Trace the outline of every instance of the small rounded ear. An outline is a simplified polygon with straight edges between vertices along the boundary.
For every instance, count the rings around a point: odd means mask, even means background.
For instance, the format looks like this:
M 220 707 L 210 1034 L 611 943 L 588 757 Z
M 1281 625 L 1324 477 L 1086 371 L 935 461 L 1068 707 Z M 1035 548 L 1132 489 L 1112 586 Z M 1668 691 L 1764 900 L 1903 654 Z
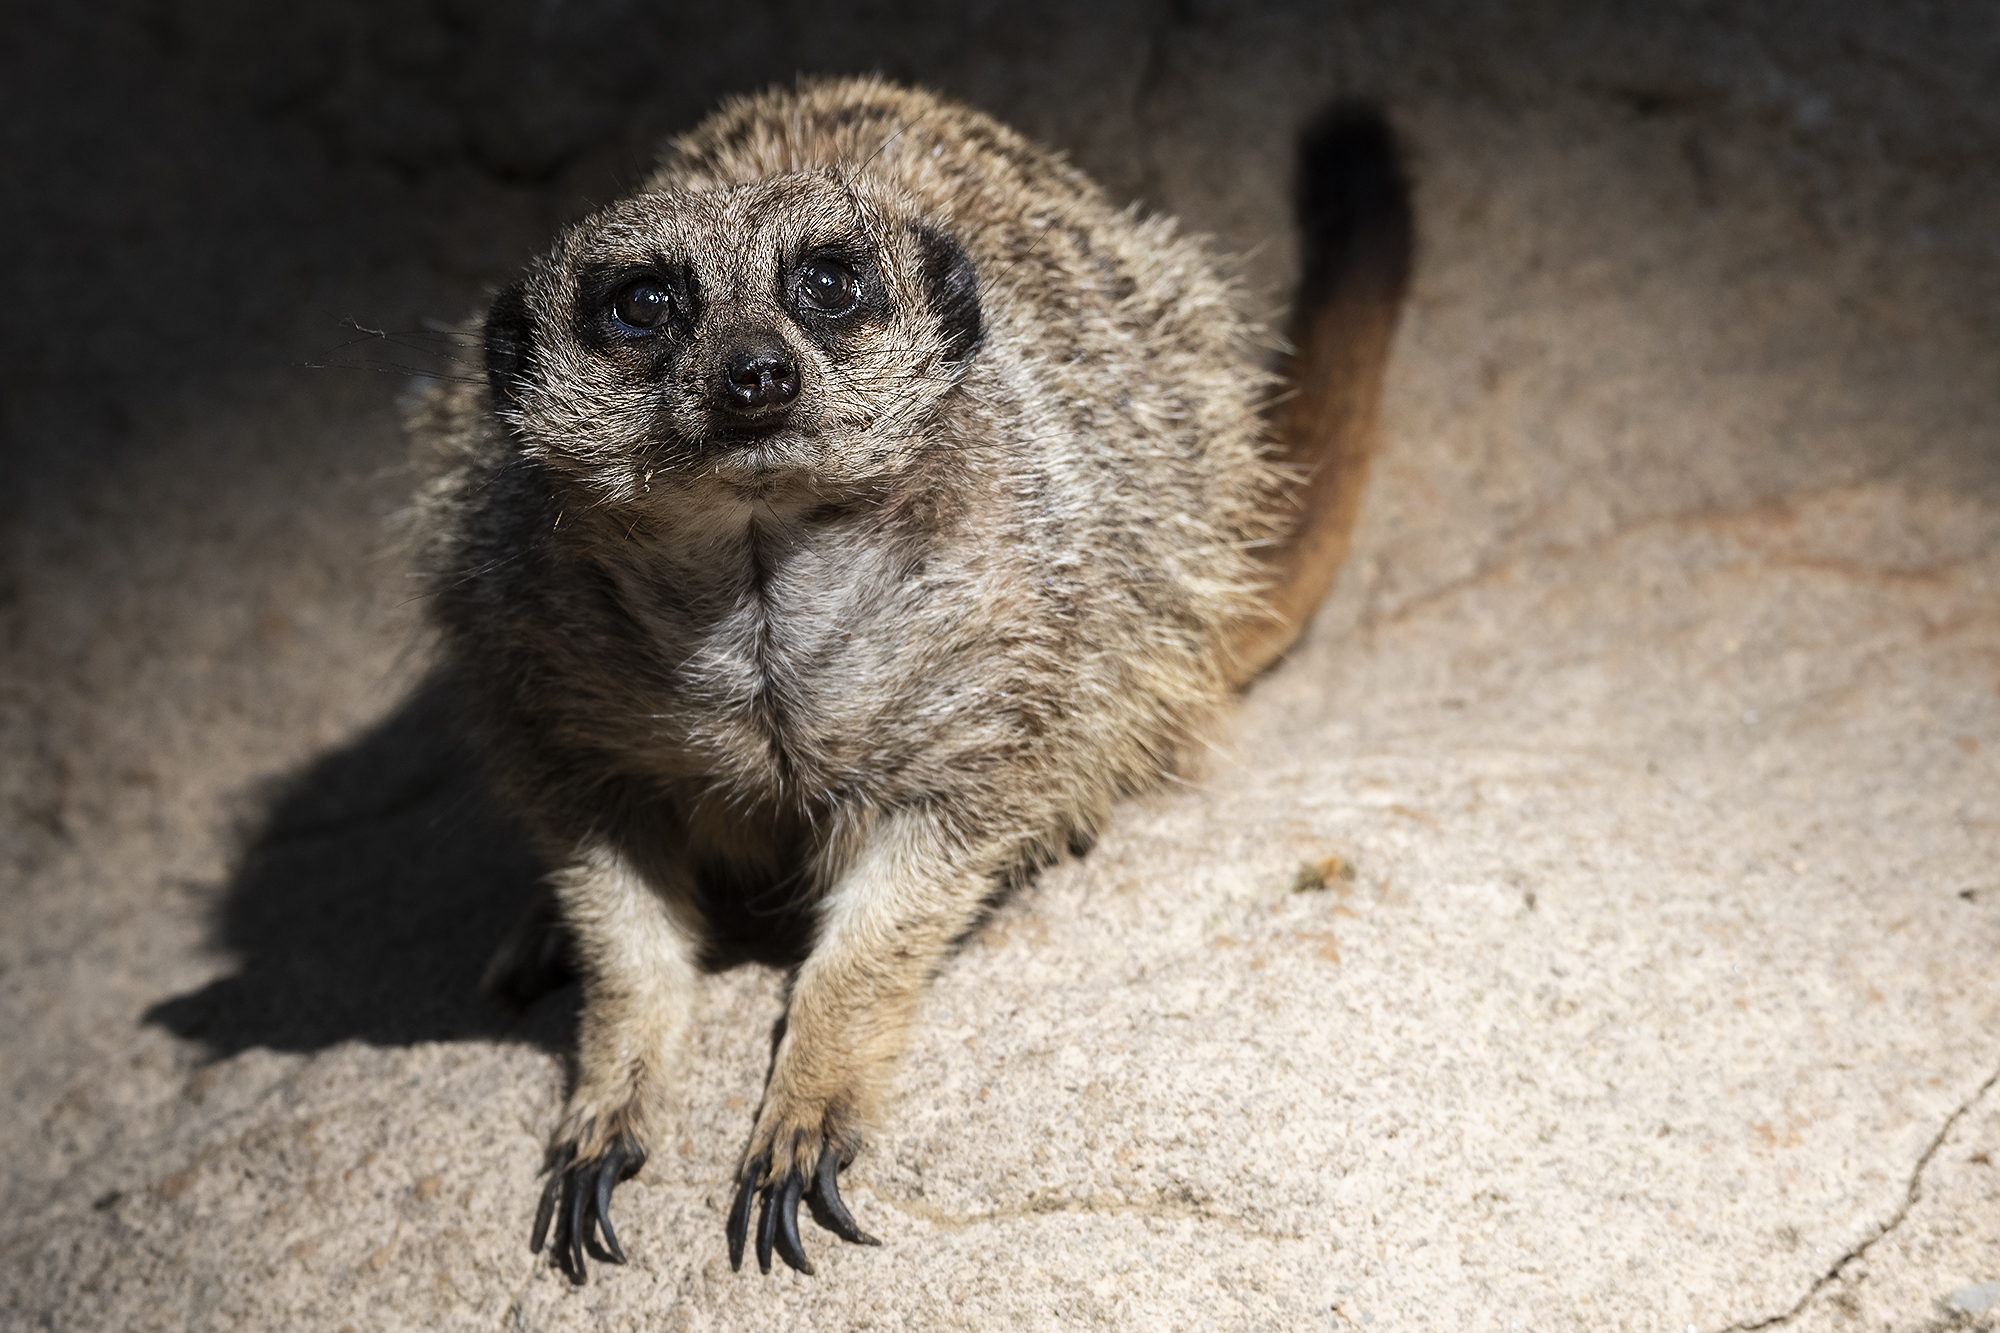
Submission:
M 485 367 L 491 395 L 496 409 L 514 409 L 533 371 L 534 331 L 533 317 L 527 306 L 524 279 L 507 287 L 495 300 L 484 326 Z
M 912 228 L 920 256 L 920 277 L 928 306 L 940 322 L 948 361 L 963 361 L 976 351 L 983 337 L 983 317 L 979 298 L 977 273 L 969 257 L 951 237 L 933 229 L 921 226 Z

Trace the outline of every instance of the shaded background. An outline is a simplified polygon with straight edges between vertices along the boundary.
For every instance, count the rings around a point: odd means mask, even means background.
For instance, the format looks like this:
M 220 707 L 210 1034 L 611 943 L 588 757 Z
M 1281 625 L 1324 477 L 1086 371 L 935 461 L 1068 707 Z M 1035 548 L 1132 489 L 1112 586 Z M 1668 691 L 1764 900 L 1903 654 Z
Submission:
M 1900 687 L 1935 714 L 1936 747 L 1894 752 L 1902 790 L 1852 807 L 1958 861 L 1876 877 L 1936 889 L 1939 939 L 1982 949 L 1996 927 L 1993 857 L 1990 591 L 1952 579 L 1990 564 L 2000 495 L 2000 11 L 1976 5 L 1237 5 L 1183 1 L 1092 6 L 550 3 L 322 4 L 300 14 L 244 3 L 10 7 L 0 19 L 0 428 L 7 482 L 0 490 L 0 861 L 8 924 L 0 943 L 6 1086 L 7 1328 L 160 1317 L 202 1327 L 229 1279 L 187 1275 L 174 1218 L 226 1122 L 294 1084 L 297 1115 L 354 1087 L 392 1124 L 406 1074 L 443 1100 L 519 1085 L 506 1110 L 530 1143 L 551 1116 L 569 1001 L 559 995 L 523 1019 L 485 1006 L 470 985 L 533 878 L 531 862 L 485 801 L 433 694 L 399 543 L 408 476 L 396 418 L 413 375 L 455 373 L 448 334 L 560 226 L 640 178 L 660 135 L 691 126 L 718 98 L 810 72 L 880 72 L 967 99 L 1069 154 L 1118 198 L 1177 213 L 1229 255 L 1253 309 L 1281 310 L 1293 267 L 1286 194 L 1293 129 L 1332 95 L 1379 99 L 1406 134 L 1423 246 L 1391 396 L 1391 435 L 1355 560 L 1310 652 L 1251 709 L 1244 744 L 1287 755 L 1292 719 L 1342 707 L 1435 756 L 1463 737 L 1549 738 L 1566 726 L 1731 808 L 1784 788 L 1700 711 L 1695 676 L 1746 635 L 1706 630 L 1699 596 L 1651 621 L 1662 678 L 1628 695 L 1644 734 L 1533 686 L 1621 636 L 1560 601 L 1510 618 L 1465 596 L 1594 562 L 1612 541 L 1722 510 L 1755 520 L 1720 537 L 1805 578 L 1860 561 L 1894 623 L 1796 620 L 1768 650 L 1762 703 L 1723 685 L 1730 719 L 1896 689 L 1836 666 L 1920 637 L 1959 669 Z M 1703 1286 L 1683 1312 L 1717 1321 L 1786 1309 L 1872 1222 L 1816 1258 L 1777 1246 L 1757 1277 Z M 1838 748 L 1889 726 L 1872 713 L 1803 738 L 1796 768 L 1857 772 L 1881 756 Z M 1443 609 L 1442 629 L 1395 671 L 1339 654 L 1331 633 L 1372 644 Z M 740 977 L 716 1004 L 745 1020 L 726 1067 L 754 1070 L 765 983 Z M 1969 1016 L 1901 1019 L 1986 1051 L 1992 993 L 1959 986 Z M 461 1206 L 523 1276 L 513 1196 Z M 1909 497 L 1826 537 L 1812 497 L 1877 494 Z M 121 1216 L 142 1194 L 156 1212 L 146 1262 L 113 1259 Z M 1827 1163 L 1861 1143 L 1927 1144 L 1938 1119 L 1827 1144 Z M 1462 719 L 1434 734 L 1405 718 L 1385 680 Z M 352 1272 L 386 1290 L 405 1262 L 367 1247 Z M 282 1307 L 302 1327 L 349 1319 L 305 1295 Z M 1508 645 L 1545 633 L 1574 656 L 1518 661 Z M 1672 551 L 1659 558 L 1669 600 L 1687 587 Z M 709 1108 L 723 1140 L 745 1112 Z M 1910 822 L 1964 797 L 1936 830 Z M 1924 1305 L 1896 1326 L 1959 1316 Z M 1793 862 L 1759 843 L 1745 865 Z

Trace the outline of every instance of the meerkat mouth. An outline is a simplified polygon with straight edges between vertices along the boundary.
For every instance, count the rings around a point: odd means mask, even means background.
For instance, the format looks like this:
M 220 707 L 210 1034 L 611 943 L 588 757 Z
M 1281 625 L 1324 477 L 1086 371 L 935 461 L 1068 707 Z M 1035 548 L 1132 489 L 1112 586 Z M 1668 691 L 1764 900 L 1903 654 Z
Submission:
M 779 415 L 767 419 L 738 420 L 704 423 L 693 429 L 663 424 L 643 451 L 662 468 L 708 471 L 720 468 L 730 472 L 755 473 L 794 469 L 808 464 L 811 453 L 809 434 L 801 429 L 799 423 Z
M 709 432 L 701 443 L 705 449 L 731 451 L 759 448 L 788 435 L 802 438 L 803 434 L 794 423 L 781 417 L 761 422 L 732 423 L 729 427 Z
M 811 448 L 811 438 L 795 429 L 787 430 L 775 422 L 771 428 L 755 432 L 738 430 L 710 435 L 702 444 L 702 460 L 710 474 L 733 484 L 754 486 L 760 490 L 785 479 L 806 477 L 817 471 L 817 451 Z

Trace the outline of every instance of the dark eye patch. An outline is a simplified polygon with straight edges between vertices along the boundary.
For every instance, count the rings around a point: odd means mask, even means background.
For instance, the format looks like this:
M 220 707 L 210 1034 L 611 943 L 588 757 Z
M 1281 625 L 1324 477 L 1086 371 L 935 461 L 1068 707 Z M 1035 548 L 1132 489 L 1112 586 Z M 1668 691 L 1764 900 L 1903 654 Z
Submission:
M 786 270 L 780 297 L 802 330 L 828 353 L 838 354 L 852 335 L 888 314 L 888 301 L 872 254 L 860 243 L 815 246 L 801 254 Z
M 624 360 L 636 358 L 650 364 L 671 356 L 694 329 L 699 317 L 700 291 L 691 272 L 681 265 L 598 264 L 579 269 L 576 284 L 575 330 L 578 340 L 594 351 Z

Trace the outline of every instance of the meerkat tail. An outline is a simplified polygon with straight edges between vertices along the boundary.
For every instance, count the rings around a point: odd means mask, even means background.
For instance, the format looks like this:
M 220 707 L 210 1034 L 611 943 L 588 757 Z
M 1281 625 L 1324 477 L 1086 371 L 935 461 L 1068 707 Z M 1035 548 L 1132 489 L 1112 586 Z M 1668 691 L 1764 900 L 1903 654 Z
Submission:
M 1234 643 L 1235 684 L 1247 684 L 1289 649 L 1307 626 L 1347 554 L 1360 496 L 1378 437 L 1378 410 L 1390 343 L 1409 278 L 1414 240 L 1410 202 L 1394 133 L 1379 111 L 1366 105 L 1342 102 L 1330 108 L 1301 135 L 1296 200 L 1304 263 L 1289 333 L 1294 350 L 1283 370 L 1290 392 L 1274 405 L 1275 459 L 1289 475 L 1284 512 L 1291 531 L 1259 553 L 1268 578 L 1267 614 L 1243 623 Z

